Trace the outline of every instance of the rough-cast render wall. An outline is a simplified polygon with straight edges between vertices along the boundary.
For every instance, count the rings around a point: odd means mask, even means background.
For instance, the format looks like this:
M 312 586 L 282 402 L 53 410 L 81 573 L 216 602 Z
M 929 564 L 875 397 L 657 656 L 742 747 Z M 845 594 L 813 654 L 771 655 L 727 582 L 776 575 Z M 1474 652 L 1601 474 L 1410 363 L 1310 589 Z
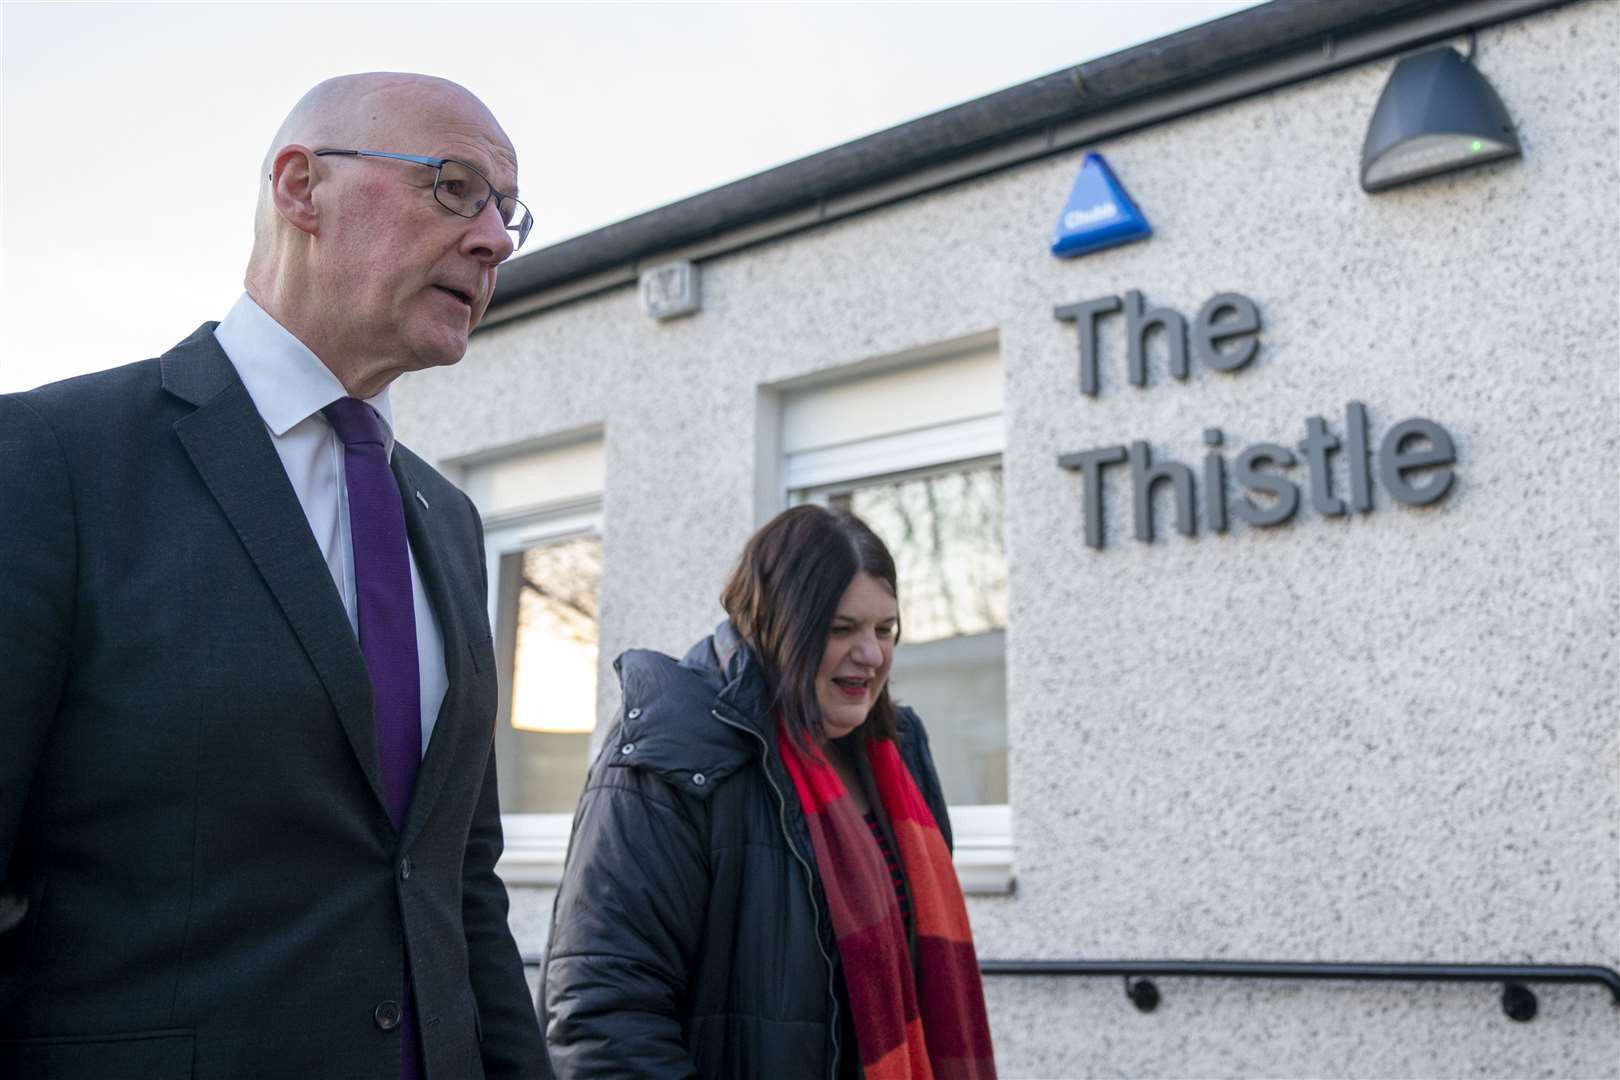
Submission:
M 1359 144 L 1390 63 L 1375 64 L 1110 141 L 1100 148 L 1156 227 L 1152 241 L 1065 263 L 1043 250 L 1080 155 L 1043 162 L 704 265 L 704 311 L 668 325 L 644 318 L 630 289 L 490 330 L 459 367 L 406 381 L 396 404 L 409 442 L 441 461 L 601 423 L 607 435 L 602 665 L 626 646 L 679 649 L 713 622 L 720 579 L 753 525 L 757 387 L 994 328 L 1006 377 L 1011 783 L 1019 887 L 1013 897 L 970 900 L 981 956 L 1620 963 L 1619 516 L 1615 475 L 1620 373 L 1620 202 L 1615 199 L 1620 5 L 1590 2 L 1481 33 L 1477 60 L 1521 129 L 1525 158 L 1369 197 L 1355 183 Z M 1611 1076 L 1620 1073 L 1620 1022 L 1607 994 L 1590 987 L 1540 988 L 1540 1018 L 1516 1025 L 1497 1006 L 1498 988 L 1159 981 L 1166 1000 L 1152 1016 L 1131 1009 L 1118 981 L 990 979 L 987 984 L 1003 1073 L 1010 1076 Z M 1290 525 L 1186 538 L 1171 530 L 1168 497 L 1160 495 L 1157 544 L 1132 540 L 1125 477 L 1109 481 L 1108 548 L 1084 546 L 1077 476 L 1056 467 L 1057 454 L 1146 438 L 1156 454 L 1199 465 L 1205 426 L 1224 429 L 1228 460 L 1251 442 L 1298 443 L 1312 414 L 1340 433 L 1348 401 L 1366 403 L 1374 437 L 1414 414 L 1443 423 L 1458 443 L 1457 484 L 1437 506 L 1407 508 L 1379 488 L 1371 514 L 1326 519 L 1305 506 Z M 1142 390 L 1124 383 L 1121 320 L 1105 322 L 1102 394 L 1077 394 L 1074 327 L 1052 319 L 1053 305 L 1134 289 L 1189 316 L 1218 290 L 1250 295 L 1265 317 L 1260 356 L 1242 372 L 1169 380 L 1160 361 Z M 514 920 L 537 950 L 549 893 L 516 891 Z

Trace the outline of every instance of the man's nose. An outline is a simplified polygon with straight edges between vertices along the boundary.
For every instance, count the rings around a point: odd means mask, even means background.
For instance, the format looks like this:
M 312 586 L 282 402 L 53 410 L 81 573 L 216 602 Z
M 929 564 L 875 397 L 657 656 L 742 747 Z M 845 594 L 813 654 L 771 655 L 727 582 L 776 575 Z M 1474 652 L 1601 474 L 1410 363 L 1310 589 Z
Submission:
M 514 237 L 502 218 L 494 198 L 490 198 L 480 212 L 470 221 L 463 240 L 463 251 L 471 257 L 489 266 L 494 266 L 505 260 L 514 250 Z

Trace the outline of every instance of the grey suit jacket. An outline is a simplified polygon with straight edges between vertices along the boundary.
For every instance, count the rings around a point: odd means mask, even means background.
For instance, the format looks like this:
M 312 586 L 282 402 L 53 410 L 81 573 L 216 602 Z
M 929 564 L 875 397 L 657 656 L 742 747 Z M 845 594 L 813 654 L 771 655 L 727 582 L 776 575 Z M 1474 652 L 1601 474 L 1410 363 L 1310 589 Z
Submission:
M 393 454 L 411 543 L 443 634 L 449 684 L 402 831 L 392 827 L 383 803 L 368 674 L 342 604 L 259 415 L 207 324 L 161 358 L 0 398 L 0 876 L 9 913 L 0 922 L 0 1076 L 113 1078 L 398 1077 L 399 1029 L 388 1022 L 405 980 L 406 943 L 429 1077 L 525 1076 L 538 1071 L 543 1049 L 494 868 L 502 843 L 491 742 L 496 690 L 479 519 L 468 499 L 403 446 Z

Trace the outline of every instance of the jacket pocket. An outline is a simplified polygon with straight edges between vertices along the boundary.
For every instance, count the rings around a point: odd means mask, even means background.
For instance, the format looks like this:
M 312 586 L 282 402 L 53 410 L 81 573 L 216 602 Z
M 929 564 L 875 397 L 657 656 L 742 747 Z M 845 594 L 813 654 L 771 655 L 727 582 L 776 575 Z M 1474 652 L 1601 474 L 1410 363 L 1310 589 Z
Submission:
M 475 995 L 470 989 L 466 995 L 470 1009 L 476 1045 L 481 1047 L 484 1039 L 480 1009 Z
M 496 668 L 493 638 L 488 634 L 482 634 L 475 630 L 468 644 L 474 670 L 482 674 L 495 672 Z
M 194 1032 L 186 1028 L 102 1034 L 49 1036 L 0 1039 L 0 1077 L 26 1077 L 35 1080 L 187 1080 L 194 1075 Z

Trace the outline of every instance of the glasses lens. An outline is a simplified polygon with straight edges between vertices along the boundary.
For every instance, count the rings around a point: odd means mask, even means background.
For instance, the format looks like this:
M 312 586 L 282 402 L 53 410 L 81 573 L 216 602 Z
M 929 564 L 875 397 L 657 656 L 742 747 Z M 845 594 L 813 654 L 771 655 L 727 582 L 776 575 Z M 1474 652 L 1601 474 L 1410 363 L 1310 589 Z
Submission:
M 492 193 L 491 182 L 469 166 L 457 161 L 448 160 L 441 166 L 435 193 L 437 200 L 448 209 L 462 217 L 476 217 L 483 209 Z M 513 197 L 498 197 L 498 210 L 506 227 L 514 233 L 514 248 L 520 247 L 529 234 L 533 221 L 531 214 L 523 203 Z
M 533 226 L 533 218 L 527 207 L 516 198 L 507 198 L 502 201 L 501 209 L 508 228 L 514 235 L 514 249 L 522 246 Z
M 475 217 L 490 193 L 489 184 L 483 177 L 468 166 L 456 161 L 446 161 L 440 169 L 435 195 L 439 202 L 454 213 L 464 217 Z

